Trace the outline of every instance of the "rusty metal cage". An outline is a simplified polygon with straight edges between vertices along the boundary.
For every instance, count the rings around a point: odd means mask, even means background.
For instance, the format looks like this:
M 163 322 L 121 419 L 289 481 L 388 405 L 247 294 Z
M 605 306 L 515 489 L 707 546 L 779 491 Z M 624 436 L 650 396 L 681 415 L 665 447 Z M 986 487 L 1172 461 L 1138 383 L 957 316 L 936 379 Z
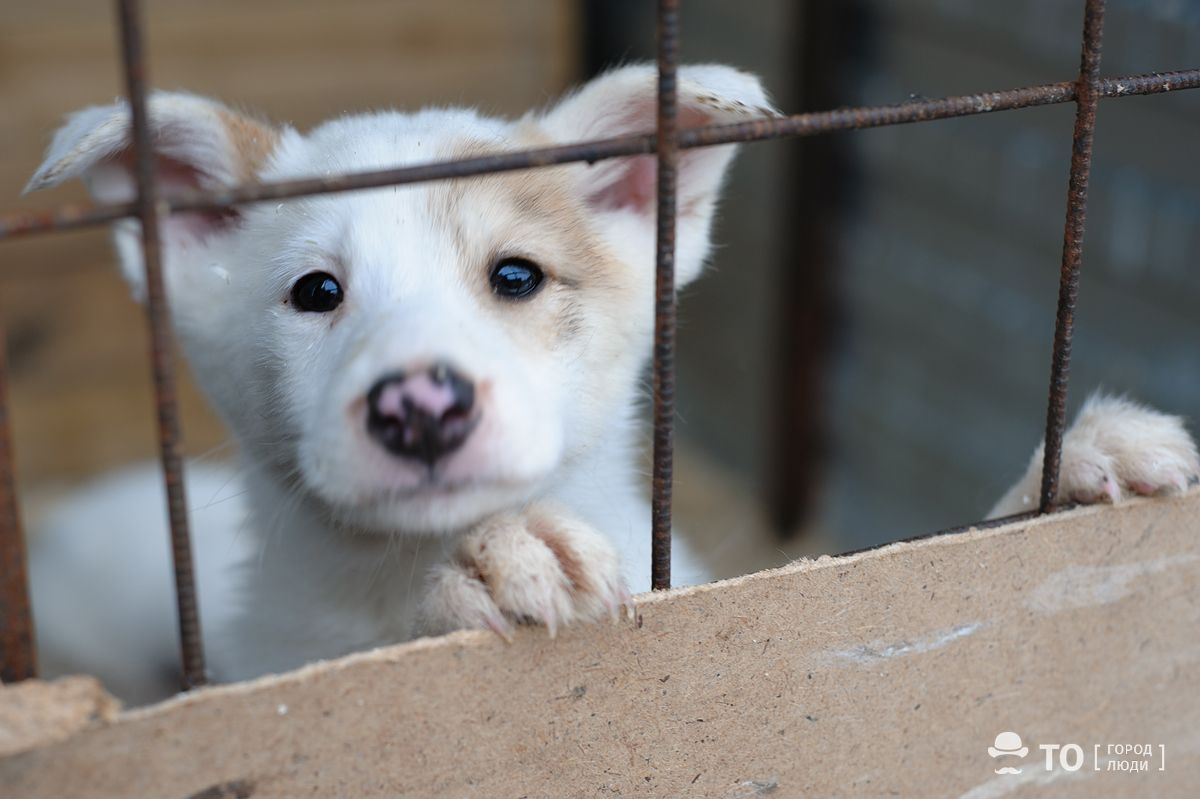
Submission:
M 137 192 L 135 201 L 123 204 L 73 204 L 42 212 L 18 212 L 0 216 L 0 240 L 101 224 L 124 218 L 140 219 L 147 287 L 146 300 L 161 458 L 164 469 L 181 646 L 183 687 L 202 685 L 206 679 L 182 473 L 179 422 L 159 238 L 159 221 L 165 214 L 226 209 L 242 204 L 372 188 L 654 153 L 657 159 L 657 228 L 655 326 L 653 350 L 652 587 L 658 590 L 670 587 L 674 396 L 676 167 L 681 149 L 863 129 L 1072 102 L 1076 108 L 1045 431 L 1045 448 L 1038 514 L 1053 511 L 1062 453 L 1074 315 L 1081 266 L 1093 138 L 1098 100 L 1200 88 L 1200 69 L 1109 78 L 1099 76 L 1105 0 L 1085 0 L 1080 70 L 1074 80 L 969 95 L 914 100 L 894 105 L 848 108 L 731 124 L 679 130 L 676 93 L 680 0 L 659 0 L 657 41 L 658 97 L 657 132 L 367 172 L 246 185 L 225 191 L 192 192 L 160 196 L 146 110 L 146 74 L 138 0 L 116 0 L 123 65 L 131 118 Z M 13 474 L 3 336 L 0 331 L 0 681 L 16 681 L 36 675 L 34 636 L 26 574 L 26 556 Z

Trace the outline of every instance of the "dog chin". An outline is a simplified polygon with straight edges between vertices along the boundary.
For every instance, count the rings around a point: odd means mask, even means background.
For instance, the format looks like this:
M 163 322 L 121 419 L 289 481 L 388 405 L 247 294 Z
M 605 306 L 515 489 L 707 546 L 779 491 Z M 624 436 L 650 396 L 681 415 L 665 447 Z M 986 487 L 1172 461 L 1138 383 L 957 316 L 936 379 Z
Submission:
M 334 517 L 341 523 L 369 533 L 384 535 L 447 535 L 462 531 L 480 522 L 488 516 L 526 503 L 536 496 L 538 483 L 522 481 L 518 483 L 429 484 L 416 489 L 408 489 L 402 492 L 388 492 L 349 503 L 343 501 L 332 503 Z

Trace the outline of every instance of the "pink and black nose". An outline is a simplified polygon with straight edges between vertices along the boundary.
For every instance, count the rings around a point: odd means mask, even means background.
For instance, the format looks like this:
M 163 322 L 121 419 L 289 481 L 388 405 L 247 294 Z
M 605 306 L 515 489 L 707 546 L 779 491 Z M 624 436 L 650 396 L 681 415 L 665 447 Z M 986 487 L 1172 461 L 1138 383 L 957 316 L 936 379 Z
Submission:
M 438 363 L 428 368 L 410 373 L 393 373 L 377 381 L 367 394 L 367 429 L 372 438 L 393 455 L 418 460 L 429 466 L 461 446 L 469 436 L 478 419 L 473 412 L 475 396 L 474 384 L 445 363 Z

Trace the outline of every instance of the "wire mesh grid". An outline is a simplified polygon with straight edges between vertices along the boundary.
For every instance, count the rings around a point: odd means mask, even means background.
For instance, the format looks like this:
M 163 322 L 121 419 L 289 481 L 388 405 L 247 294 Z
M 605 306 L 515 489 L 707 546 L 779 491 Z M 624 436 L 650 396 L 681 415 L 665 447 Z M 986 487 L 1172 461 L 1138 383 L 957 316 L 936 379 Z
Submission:
M 676 78 L 679 56 L 679 0 L 659 0 L 657 24 L 658 103 L 656 132 L 367 172 L 239 186 L 230 190 L 159 195 L 146 110 L 146 74 L 138 0 L 116 0 L 131 124 L 137 194 L 133 202 L 121 204 L 72 204 L 45 211 L 0 215 L 0 239 L 99 225 L 127 217 L 140 219 L 147 286 L 146 301 L 160 449 L 166 484 L 180 634 L 183 687 L 189 688 L 206 682 L 183 482 L 179 426 L 170 343 L 169 312 L 164 294 L 158 228 L 162 215 L 181 212 L 222 210 L 241 204 L 453 178 L 653 153 L 657 160 L 657 234 L 653 360 L 652 587 L 659 590 L 670 586 L 674 389 L 676 165 L 683 149 L 911 123 L 1069 102 L 1076 104 L 1068 194 L 1045 432 L 1045 447 L 1039 513 L 1052 511 L 1061 459 L 1075 306 L 1081 265 L 1093 136 L 1098 100 L 1200 88 L 1200 68 L 1114 78 L 1099 77 L 1105 0 L 1085 0 L 1080 70 L 1075 80 L 968 95 L 915 100 L 894 105 L 850 108 L 682 130 L 678 129 Z M 34 631 L 29 605 L 24 544 L 13 476 L 3 343 L 0 335 L 0 681 L 13 681 L 35 676 Z

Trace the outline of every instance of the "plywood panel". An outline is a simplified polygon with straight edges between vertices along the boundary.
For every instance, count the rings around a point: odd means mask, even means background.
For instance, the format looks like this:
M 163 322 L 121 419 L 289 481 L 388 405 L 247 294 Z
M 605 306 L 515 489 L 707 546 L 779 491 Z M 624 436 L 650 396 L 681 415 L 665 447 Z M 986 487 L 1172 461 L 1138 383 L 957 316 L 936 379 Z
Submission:
M 95 721 L 67 740 L 0 760 L 0 781 L 12 796 L 255 796 L 579 796 L 900 796 L 1027 797 L 1192 796 L 1200 778 L 1200 644 L 1199 490 L 1185 497 L 1079 510 L 1029 522 L 900 544 L 846 557 L 824 558 L 719 584 L 638 598 L 637 621 L 573 630 L 550 641 L 542 630 L 525 630 L 510 646 L 485 633 L 461 633 L 364 654 L 247 684 L 207 690 L 108 722 Z M 1083 756 L 1079 770 L 1045 769 L 1041 745 L 1077 744 Z M 1001 763 L 987 751 L 1003 731 L 1017 732 L 1031 752 Z M 1144 759 L 1114 754 L 1108 744 L 1152 745 L 1145 772 L 1110 770 L 1110 764 Z M 1000 765 L 1021 766 L 1022 774 L 995 774 Z

